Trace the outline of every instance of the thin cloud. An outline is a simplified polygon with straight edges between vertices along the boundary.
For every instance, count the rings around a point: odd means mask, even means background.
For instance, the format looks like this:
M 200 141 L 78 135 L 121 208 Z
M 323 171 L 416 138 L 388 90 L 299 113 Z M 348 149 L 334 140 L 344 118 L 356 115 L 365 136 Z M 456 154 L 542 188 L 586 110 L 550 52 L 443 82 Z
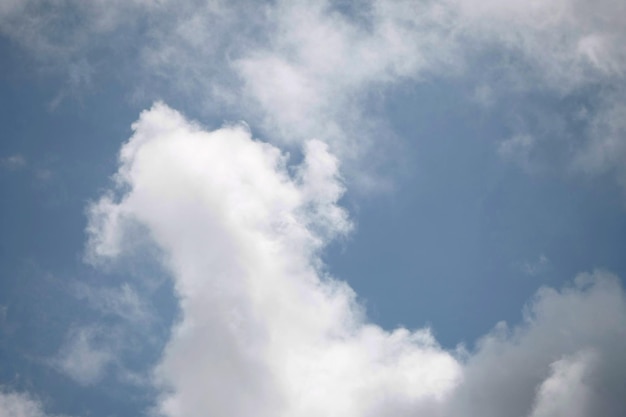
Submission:
M 103 378 L 108 367 L 114 360 L 114 352 L 107 346 L 102 343 L 103 338 L 98 329 L 91 327 L 84 327 L 73 330 L 68 334 L 66 342 L 61 348 L 56 357 L 51 362 L 54 367 L 64 374 L 71 378 L 79 384 L 84 386 L 93 385 Z
M 23 155 L 19 154 L 14 154 L 0 159 L 0 167 L 10 171 L 15 171 L 23 169 L 27 167 L 27 163 L 26 159 Z
M 122 284 L 119 288 L 111 287 L 101 287 L 89 286 L 79 282 L 74 287 L 73 292 L 77 298 L 85 300 L 89 307 L 98 311 L 105 316 L 114 316 L 131 323 L 144 324 L 149 324 L 152 318 L 152 313 L 145 301 L 129 283 Z

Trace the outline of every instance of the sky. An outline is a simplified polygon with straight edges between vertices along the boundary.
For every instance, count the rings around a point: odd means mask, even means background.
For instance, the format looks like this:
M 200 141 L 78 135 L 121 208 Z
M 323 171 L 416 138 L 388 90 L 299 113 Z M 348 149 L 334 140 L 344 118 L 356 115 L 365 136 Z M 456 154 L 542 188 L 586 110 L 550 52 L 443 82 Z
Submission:
M 626 415 L 626 256 L 626 4 L 618 0 L 497 1 L 493 0 L 235 0 L 3 0 L 0 7 L 0 417 L 281 417 L 621 417 Z

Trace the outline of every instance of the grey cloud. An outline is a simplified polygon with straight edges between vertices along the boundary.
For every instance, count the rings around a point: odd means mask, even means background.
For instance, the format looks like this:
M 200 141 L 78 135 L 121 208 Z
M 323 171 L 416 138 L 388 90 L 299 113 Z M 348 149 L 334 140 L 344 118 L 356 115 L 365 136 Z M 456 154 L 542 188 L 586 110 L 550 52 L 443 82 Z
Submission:
M 510 416 L 567 416 L 571 415 L 592 416 L 597 415 L 618 416 L 626 413 L 626 407 L 621 399 L 626 393 L 622 383 L 626 378 L 626 363 L 620 353 L 626 346 L 626 298 L 618 279 L 605 271 L 577 276 L 574 285 L 559 290 L 543 287 L 526 307 L 523 323 L 511 329 L 502 323 L 479 341 L 476 351 L 472 352 L 465 364 L 465 381 L 458 389 L 453 406 L 455 415 Z

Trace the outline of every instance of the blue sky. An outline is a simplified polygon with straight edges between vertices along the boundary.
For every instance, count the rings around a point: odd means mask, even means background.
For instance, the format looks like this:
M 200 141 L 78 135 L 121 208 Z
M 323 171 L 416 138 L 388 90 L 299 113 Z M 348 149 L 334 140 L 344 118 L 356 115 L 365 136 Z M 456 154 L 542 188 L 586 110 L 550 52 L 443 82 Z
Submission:
M 53 1 L 7 1 L 0 6 L 0 212 L 0 417 L 221 416 L 497 416 L 501 417 L 622 416 L 626 368 L 626 296 L 624 292 L 626 229 L 626 104 L 624 94 L 626 9 L 616 0 L 587 4 L 572 0 L 542 2 L 457 0 L 248 2 L 143 0 Z

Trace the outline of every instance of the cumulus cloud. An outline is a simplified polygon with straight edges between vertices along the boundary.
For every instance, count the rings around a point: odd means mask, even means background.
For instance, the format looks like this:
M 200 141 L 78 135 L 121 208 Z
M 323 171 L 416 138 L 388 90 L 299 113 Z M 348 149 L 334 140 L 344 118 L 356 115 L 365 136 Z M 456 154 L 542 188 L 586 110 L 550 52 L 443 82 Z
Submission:
M 336 205 L 343 188 L 337 179 L 337 162 L 320 142 L 312 141 L 305 148 L 305 160 L 294 175 L 289 174 L 286 156 L 271 145 L 253 140 L 244 126 L 225 127 L 210 134 L 160 103 L 135 122 L 133 138 L 123 146 L 116 182 L 123 194 L 103 198 L 91 210 L 99 229 L 92 229 L 91 250 L 99 256 L 119 255 L 127 238 L 123 225 L 139 222 L 165 252 L 163 261 L 173 277 L 183 313 L 155 373 L 165 391 L 157 408 L 170 416 L 219 415 L 318 415 L 331 413 L 360 416 L 388 401 L 437 403 L 457 382 L 460 367 L 451 355 L 441 350 L 428 330 L 413 332 L 402 329 L 389 333 L 366 322 L 350 288 L 320 271 L 318 252 L 331 236 L 345 233 L 351 228 L 346 213 Z
M 305 144 L 304 161 L 297 167 L 290 166 L 288 156 L 272 145 L 253 139 L 245 125 L 226 126 L 210 133 L 160 102 L 143 113 L 133 126 L 134 134 L 122 148 L 114 188 L 90 207 L 89 250 L 93 259 L 110 259 L 133 255 L 133 240 L 149 237 L 162 251 L 157 260 L 170 272 L 182 312 L 153 376 L 162 393 L 155 409 L 167 417 L 217 415 L 308 416 L 447 416 L 524 417 L 585 415 L 622 416 L 626 367 L 622 352 L 626 346 L 626 298 L 617 278 L 602 272 L 584 275 L 562 290 L 543 288 L 527 306 L 522 323 L 511 328 L 502 322 L 471 349 L 448 351 L 440 347 L 429 329 L 387 331 L 369 322 L 350 287 L 328 275 L 318 256 L 327 242 L 350 231 L 351 221 L 338 203 L 343 191 L 336 160 L 322 142 L 314 141 Z
M 456 415 L 480 416 L 538 416 L 599 415 L 616 416 L 623 415 L 626 410 L 621 398 L 626 394 L 621 383 L 626 377 L 626 365 L 620 353 L 626 346 L 626 298 L 617 278 L 604 272 L 579 275 L 573 285 L 560 290 L 542 287 L 525 309 L 523 323 L 511 328 L 502 322 L 489 334 L 478 341 L 476 349 L 464 363 L 464 383 L 459 388 L 453 403 Z
M 593 410 L 588 410 L 588 397 L 589 393 L 583 379 L 591 365 L 594 356 L 584 351 L 572 357 L 566 357 L 555 362 L 550 366 L 552 373 L 539 387 L 536 402 L 531 417 L 548 417 L 557 415 L 577 417 L 582 417 L 593 414 Z

